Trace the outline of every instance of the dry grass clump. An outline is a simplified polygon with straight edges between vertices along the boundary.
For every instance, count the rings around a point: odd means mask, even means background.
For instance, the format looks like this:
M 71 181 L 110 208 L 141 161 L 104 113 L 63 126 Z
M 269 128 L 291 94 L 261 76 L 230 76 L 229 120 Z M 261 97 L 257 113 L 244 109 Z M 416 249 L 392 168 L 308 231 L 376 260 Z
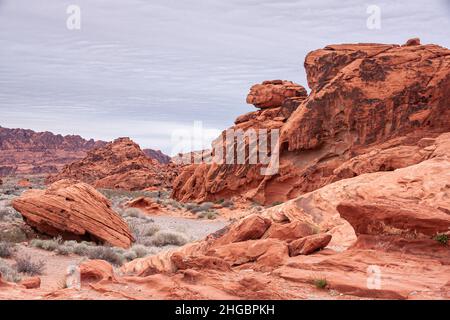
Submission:
M 153 237 L 151 241 L 151 243 L 155 246 L 160 247 L 164 246 L 169 245 L 181 246 L 185 244 L 189 241 L 185 234 L 179 232 L 171 231 L 158 231 Z
M 28 255 L 24 255 L 16 258 L 16 264 L 15 266 L 17 271 L 21 273 L 27 274 L 31 276 L 40 275 L 42 274 L 45 268 L 45 262 L 41 260 L 35 261 L 33 261 L 31 257 Z
M 2 276 L 2 278 L 9 282 L 19 282 L 21 279 L 21 277 L 19 273 L 5 261 L 1 259 L 0 260 L 0 273 Z
M 91 248 L 88 253 L 88 257 L 91 259 L 98 259 L 107 261 L 114 265 L 119 266 L 120 266 L 124 263 L 124 259 L 123 254 L 114 250 L 114 248 L 106 246 L 98 246 Z
M 13 255 L 15 246 L 13 243 L 7 242 L 0 242 L 0 258 L 9 258 Z

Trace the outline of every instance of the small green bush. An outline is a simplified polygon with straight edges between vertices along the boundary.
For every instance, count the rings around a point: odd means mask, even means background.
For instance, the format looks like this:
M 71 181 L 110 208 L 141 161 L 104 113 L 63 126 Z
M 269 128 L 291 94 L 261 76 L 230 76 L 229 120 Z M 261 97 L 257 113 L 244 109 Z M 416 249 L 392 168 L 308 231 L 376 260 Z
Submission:
M 449 240 L 449 235 L 445 234 L 437 234 L 436 236 L 435 234 L 434 240 L 442 244 L 443 245 L 447 245 Z
M 326 278 L 317 278 L 319 279 L 314 279 L 313 282 L 316 287 L 316 288 L 320 289 L 324 289 L 326 288 L 328 284 Z

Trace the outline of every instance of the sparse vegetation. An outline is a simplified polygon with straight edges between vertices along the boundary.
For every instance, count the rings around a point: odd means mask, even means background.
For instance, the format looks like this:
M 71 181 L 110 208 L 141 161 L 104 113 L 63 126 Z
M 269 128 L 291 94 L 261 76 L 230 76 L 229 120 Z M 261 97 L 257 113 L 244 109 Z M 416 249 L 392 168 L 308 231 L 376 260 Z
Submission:
M 327 287 L 328 283 L 326 279 L 327 278 L 317 278 L 319 279 L 314 279 L 313 282 L 316 287 L 316 288 L 321 289 L 325 289 Z
M 14 249 L 14 244 L 9 242 L 0 242 L 0 258 L 9 258 L 13 255 Z
M 0 260 L 0 273 L 5 280 L 9 282 L 19 282 L 21 279 L 21 277 L 18 272 L 5 261 L 1 259 Z
M 434 240 L 442 244 L 443 245 L 447 245 L 449 240 L 449 236 L 450 235 L 446 234 L 441 233 L 443 234 L 438 234 L 434 236 Z
M 23 255 L 25 256 L 17 257 L 16 260 L 16 268 L 18 272 L 27 274 L 31 276 L 40 275 L 42 274 L 45 268 L 45 262 L 41 260 L 35 261 L 33 261 L 29 255 Z
M 98 259 L 107 261 L 114 265 L 119 266 L 123 264 L 124 262 L 124 256 L 119 253 L 115 251 L 112 247 L 102 246 L 97 246 L 90 249 L 88 255 L 89 259 Z
M 284 202 L 278 201 L 274 202 L 273 202 L 271 206 L 274 207 L 272 206 L 276 206 L 281 204 Z
M 203 219 L 207 219 L 212 220 L 217 218 L 218 214 L 215 210 L 207 210 L 209 211 L 200 212 L 197 217 Z
M 160 231 L 156 233 L 151 241 L 152 244 L 158 247 L 164 246 L 167 245 L 173 245 L 180 246 L 186 244 L 188 241 L 187 237 L 183 234 L 178 232 L 168 231 Z
M 233 201 L 229 200 L 226 200 L 221 203 L 222 207 L 227 208 L 233 208 L 234 206 L 234 205 Z

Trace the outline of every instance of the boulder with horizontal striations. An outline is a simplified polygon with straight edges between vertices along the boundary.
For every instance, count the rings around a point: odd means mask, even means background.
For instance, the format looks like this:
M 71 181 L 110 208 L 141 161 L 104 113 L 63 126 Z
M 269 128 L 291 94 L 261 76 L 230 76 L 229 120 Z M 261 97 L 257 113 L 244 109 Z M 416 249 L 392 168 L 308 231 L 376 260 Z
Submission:
M 25 222 L 40 232 L 54 237 L 61 236 L 65 239 L 84 240 L 105 243 L 124 248 L 128 248 L 134 240 L 126 222 L 115 212 L 111 208 L 109 200 L 91 186 L 85 183 L 79 183 L 68 180 L 61 180 L 51 185 L 47 190 L 28 190 L 12 202 L 13 207 L 22 214 Z

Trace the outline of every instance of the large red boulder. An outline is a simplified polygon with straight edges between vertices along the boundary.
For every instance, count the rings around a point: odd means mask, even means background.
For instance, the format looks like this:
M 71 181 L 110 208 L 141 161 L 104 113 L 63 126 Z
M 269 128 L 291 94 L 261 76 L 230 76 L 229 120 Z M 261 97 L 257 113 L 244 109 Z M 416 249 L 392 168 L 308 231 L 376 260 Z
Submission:
M 69 180 L 62 180 L 53 184 L 46 190 L 30 190 L 25 192 L 19 197 L 13 200 L 12 204 L 15 209 L 21 213 L 26 223 L 43 233 L 52 236 L 61 236 L 66 239 L 85 240 L 111 244 L 119 247 L 128 248 L 134 240 L 127 224 L 117 213 L 112 210 L 109 200 L 91 186 L 84 183 L 76 183 Z

